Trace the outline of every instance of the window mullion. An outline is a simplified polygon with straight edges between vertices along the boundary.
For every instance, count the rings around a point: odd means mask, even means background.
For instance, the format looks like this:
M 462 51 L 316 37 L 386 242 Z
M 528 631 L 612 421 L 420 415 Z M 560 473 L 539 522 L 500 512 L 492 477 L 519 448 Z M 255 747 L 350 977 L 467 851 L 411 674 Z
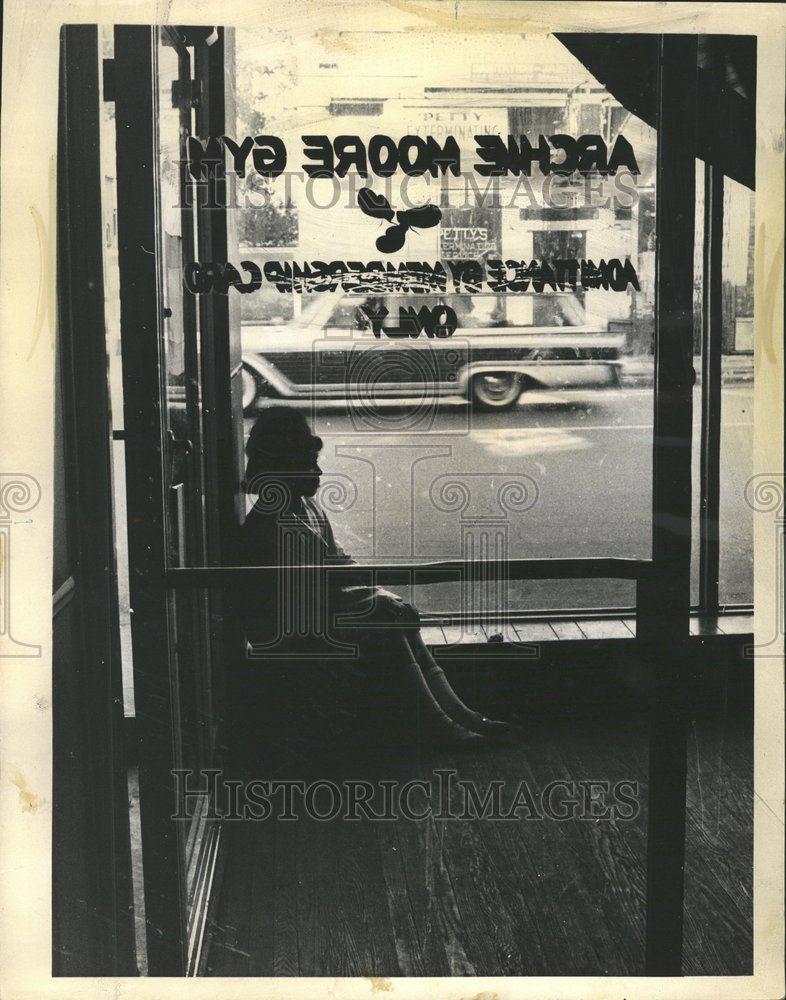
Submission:
M 705 166 L 705 212 L 703 262 L 701 414 L 700 465 L 699 580 L 699 608 L 703 614 L 717 615 L 719 611 L 719 543 L 721 403 L 722 300 L 723 228 L 724 182 L 722 171 L 707 162 Z

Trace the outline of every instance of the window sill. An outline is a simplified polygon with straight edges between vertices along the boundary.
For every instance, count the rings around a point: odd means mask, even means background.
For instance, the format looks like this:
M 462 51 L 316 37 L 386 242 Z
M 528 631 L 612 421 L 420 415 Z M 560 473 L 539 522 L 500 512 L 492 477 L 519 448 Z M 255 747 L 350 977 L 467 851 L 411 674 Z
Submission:
M 555 641 L 594 641 L 614 639 L 630 640 L 636 637 L 636 624 L 634 616 L 613 617 L 577 617 L 573 619 L 549 619 L 510 621 L 502 625 L 452 624 L 446 621 L 431 620 L 421 628 L 425 643 L 435 647 L 503 645 L 516 644 L 536 644 Z M 708 617 L 692 614 L 690 622 L 690 635 L 694 637 L 746 635 L 753 632 L 753 613 L 749 612 Z
M 482 651 L 484 655 L 505 656 L 513 652 L 526 658 L 528 649 L 543 643 L 558 642 L 581 642 L 634 641 L 636 634 L 635 618 L 629 615 L 619 616 L 584 616 L 573 618 L 514 619 L 503 624 L 451 623 L 448 615 L 442 621 L 437 617 L 431 617 L 421 628 L 421 634 L 426 644 L 444 655 L 473 655 Z M 697 639 L 712 637 L 729 638 L 753 634 L 753 613 L 749 612 L 708 617 L 692 614 L 690 624 L 690 636 Z M 265 652 L 252 641 L 246 640 L 245 662 L 259 661 L 266 658 Z M 315 653 L 301 648 L 300 653 L 307 658 Z

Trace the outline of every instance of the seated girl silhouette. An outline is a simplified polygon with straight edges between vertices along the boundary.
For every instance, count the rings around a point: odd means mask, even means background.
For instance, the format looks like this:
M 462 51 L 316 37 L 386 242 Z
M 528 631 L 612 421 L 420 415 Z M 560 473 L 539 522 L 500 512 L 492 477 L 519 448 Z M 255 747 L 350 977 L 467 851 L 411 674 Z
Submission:
M 239 533 L 236 558 L 239 565 L 277 565 L 288 583 L 278 588 L 279 622 L 287 618 L 286 600 L 294 601 L 294 617 L 302 628 L 304 614 L 314 613 L 316 630 L 319 602 L 308 599 L 315 591 L 326 600 L 328 621 L 346 624 L 328 628 L 328 636 L 358 648 L 362 669 L 379 675 L 381 692 L 389 684 L 398 706 L 403 704 L 407 719 L 419 739 L 468 748 L 483 744 L 488 738 L 508 732 L 507 723 L 488 719 L 462 702 L 421 638 L 418 611 L 395 594 L 379 587 L 340 581 L 336 575 L 321 570 L 330 566 L 355 564 L 336 542 L 328 517 L 315 498 L 322 473 L 318 461 L 323 441 L 314 434 L 300 410 L 274 405 L 263 412 L 253 426 L 246 447 L 247 462 L 245 490 L 255 501 Z M 249 608 L 271 600 L 269 596 L 245 594 L 244 604 Z

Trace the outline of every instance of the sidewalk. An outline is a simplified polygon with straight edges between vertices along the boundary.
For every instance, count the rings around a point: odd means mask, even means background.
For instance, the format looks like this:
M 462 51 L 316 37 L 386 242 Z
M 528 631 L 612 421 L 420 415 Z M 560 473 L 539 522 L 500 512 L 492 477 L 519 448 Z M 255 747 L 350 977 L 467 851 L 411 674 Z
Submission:
M 654 360 L 652 356 L 629 356 L 621 358 L 621 365 L 620 376 L 622 385 L 633 386 L 647 386 L 653 383 Z M 721 360 L 723 383 L 748 383 L 753 381 L 753 354 L 740 354 L 738 355 L 724 355 Z M 696 358 L 694 366 L 696 371 L 698 385 L 701 374 L 701 358 Z

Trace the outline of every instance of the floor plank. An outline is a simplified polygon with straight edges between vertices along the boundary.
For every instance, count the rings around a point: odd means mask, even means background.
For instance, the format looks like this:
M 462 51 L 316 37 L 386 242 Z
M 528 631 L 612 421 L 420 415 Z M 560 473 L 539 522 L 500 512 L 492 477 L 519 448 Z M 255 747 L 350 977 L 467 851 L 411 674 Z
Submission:
M 437 967 L 433 961 L 427 965 L 424 961 L 424 948 L 420 929 L 417 925 L 410 895 L 404 860 L 404 852 L 400 850 L 397 832 L 387 823 L 379 823 L 377 831 L 380 849 L 380 858 L 399 972 L 402 977 L 424 977 L 427 969 Z
M 630 631 L 620 619 L 579 619 L 577 623 L 585 638 L 596 640 L 625 638 L 630 640 L 631 636 Z
M 351 947 L 347 948 L 347 970 L 344 974 L 350 976 L 395 976 L 400 974 L 382 870 L 378 836 L 374 825 L 367 822 L 347 822 L 340 820 L 325 823 L 311 822 L 312 827 L 321 826 L 320 837 L 331 840 L 336 856 L 336 893 L 326 893 L 322 901 L 322 922 L 331 928 L 329 953 L 310 975 L 320 975 L 323 968 L 335 961 L 330 956 L 351 941 Z M 322 863 L 317 844 L 311 856 L 315 872 L 319 873 Z M 330 902 L 336 896 L 338 904 L 331 913 Z
M 523 642 L 535 642 L 552 641 L 557 638 L 556 632 L 548 622 L 523 621 L 514 623 L 514 628 L 519 640 Z
M 443 629 L 446 645 L 452 645 L 474 643 L 486 644 L 487 638 L 482 626 L 475 624 L 465 624 L 463 625 L 444 625 Z
M 550 623 L 553 631 L 559 640 L 582 640 L 584 636 L 581 630 L 575 621 L 554 621 Z

